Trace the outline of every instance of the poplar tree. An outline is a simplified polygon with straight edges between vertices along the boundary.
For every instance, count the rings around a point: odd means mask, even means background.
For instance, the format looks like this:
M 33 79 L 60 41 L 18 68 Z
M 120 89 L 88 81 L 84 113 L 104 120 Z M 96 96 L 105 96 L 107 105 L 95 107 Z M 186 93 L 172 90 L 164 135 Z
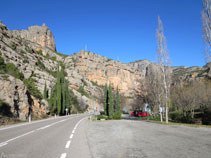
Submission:
M 157 45 L 157 51 L 158 61 L 161 66 L 162 85 L 162 87 L 164 90 L 164 96 L 166 112 L 166 123 L 168 123 L 168 101 L 170 92 L 171 76 L 170 67 L 170 63 L 169 52 L 167 48 L 166 38 L 164 34 L 164 30 L 162 22 L 159 16 L 158 17 L 158 28 L 156 29 Z

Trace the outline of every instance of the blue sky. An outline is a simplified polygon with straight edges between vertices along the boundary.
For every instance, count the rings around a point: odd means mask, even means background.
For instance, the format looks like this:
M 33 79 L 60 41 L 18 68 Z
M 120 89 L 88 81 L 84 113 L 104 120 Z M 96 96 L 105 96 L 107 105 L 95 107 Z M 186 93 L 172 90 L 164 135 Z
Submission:
M 45 22 L 55 36 L 57 51 L 69 55 L 80 51 L 85 48 L 85 44 L 87 44 L 87 50 L 95 53 L 104 56 L 126 63 L 131 62 L 136 60 L 147 59 L 156 63 L 156 39 L 155 32 L 157 25 L 157 15 L 161 17 L 164 27 L 164 33 L 167 39 L 167 43 L 170 54 L 171 61 L 173 66 L 202 66 L 205 64 L 203 56 L 204 46 L 202 36 L 202 31 L 201 14 L 202 4 L 201 0 L 53 0 L 38 0 L 34 1 L 26 0 L 1 0 L 0 19 L 10 30 L 19 29 L 26 29 L 32 25 L 41 25 Z

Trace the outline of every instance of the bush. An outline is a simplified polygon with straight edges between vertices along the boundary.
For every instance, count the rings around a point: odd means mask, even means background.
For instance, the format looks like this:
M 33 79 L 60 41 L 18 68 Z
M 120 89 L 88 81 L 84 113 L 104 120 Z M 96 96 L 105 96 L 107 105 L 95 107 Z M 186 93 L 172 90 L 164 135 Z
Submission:
M 97 120 L 99 120 L 103 119 L 108 120 L 108 116 L 104 115 L 98 115 L 97 118 Z
M 1 100 L 0 101 L 0 115 L 7 116 L 12 116 L 11 109 L 10 111 L 11 107 L 9 106 L 10 105 L 6 103 Z
M 12 63 L 8 63 L 7 65 L 6 63 L 6 72 L 11 75 L 14 76 L 14 77 L 19 79 L 22 80 L 24 79 L 24 77 L 23 73 L 20 72 L 16 66 Z
M 4 58 L 0 57 L 0 73 L 5 73 L 6 71 L 6 65 L 4 61 Z
M 78 90 L 79 94 L 80 92 L 82 96 L 83 95 L 89 98 L 89 95 L 85 90 L 83 86 L 80 86 Z
M 50 57 L 51 60 L 56 61 L 57 60 L 56 56 L 54 56 Z
M 116 120 L 120 120 L 121 118 L 121 114 L 118 114 L 114 113 L 113 115 L 113 119 Z
M 40 50 L 35 52 L 38 53 L 36 54 L 43 55 L 42 50 Z
M 23 81 L 27 88 L 30 93 L 35 97 L 39 99 L 42 99 L 42 94 L 41 93 L 35 85 L 35 84 L 32 78 L 28 78 L 30 79 L 24 79 L 24 81 Z
M 194 123 L 194 118 L 192 118 L 191 113 L 189 112 L 187 112 L 185 116 L 184 113 L 180 111 L 176 111 L 174 112 L 170 112 L 169 114 L 172 121 L 183 123 Z
M 211 108 L 204 108 L 203 111 L 202 120 L 202 124 L 207 125 L 211 125 Z
M 175 112 L 170 112 L 169 115 L 171 120 L 177 122 L 181 122 L 181 121 L 183 117 L 183 113 L 180 111 L 173 111 Z

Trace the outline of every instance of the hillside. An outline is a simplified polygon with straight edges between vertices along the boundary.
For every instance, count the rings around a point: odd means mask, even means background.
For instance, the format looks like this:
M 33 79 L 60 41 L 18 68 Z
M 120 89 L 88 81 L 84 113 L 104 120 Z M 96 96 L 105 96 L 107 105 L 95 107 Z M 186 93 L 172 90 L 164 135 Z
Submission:
M 27 119 L 30 111 L 32 111 L 34 117 L 39 118 L 44 116 L 49 113 L 49 105 L 47 101 L 42 98 L 45 84 L 47 85 L 48 94 L 50 95 L 51 89 L 54 85 L 56 81 L 56 75 L 59 62 L 65 66 L 66 78 L 69 82 L 69 88 L 71 91 L 72 97 L 77 99 L 72 106 L 72 112 L 88 111 L 98 107 L 100 110 L 103 106 L 103 86 L 109 82 L 115 88 L 119 87 L 121 95 L 124 97 L 123 109 L 125 106 L 129 111 L 137 94 L 137 88 L 139 88 L 139 84 L 144 81 L 147 74 L 153 70 L 160 71 L 160 66 L 147 60 L 141 60 L 127 64 L 112 60 L 108 58 L 90 52 L 84 51 L 67 56 L 57 52 L 54 37 L 49 28 L 45 24 L 41 26 L 32 26 L 27 29 L 29 30 L 16 30 L 12 31 L 7 28 L 4 24 L 0 23 L 0 54 L 1 58 L 0 85 L 0 100 L 7 103 L 13 115 L 23 120 Z M 211 78 L 211 68 L 209 63 L 205 67 L 196 67 L 188 68 L 180 67 L 172 68 L 174 78 L 178 78 L 173 82 L 182 82 L 194 79 Z

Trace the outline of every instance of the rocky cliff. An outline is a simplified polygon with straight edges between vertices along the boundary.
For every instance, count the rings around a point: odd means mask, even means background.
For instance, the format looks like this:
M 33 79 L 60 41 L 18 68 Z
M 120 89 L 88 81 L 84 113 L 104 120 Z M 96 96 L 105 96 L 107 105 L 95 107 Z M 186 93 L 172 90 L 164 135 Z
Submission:
M 51 32 L 48 27 L 44 24 L 41 26 L 36 26 L 38 25 L 29 27 L 28 28 L 27 30 L 14 30 L 13 32 L 15 35 L 25 39 L 39 44 L 43 47 L 47 47 L 55 51 L 56 51 L 56 46 L 53 34 Z
M 73 111 L 77 112 L 78 109 L 86 110 L 92 110 L 97 107 L 100 109 L 103 107 L 103 88 L 105 84 L 109 82 L 115 88 L 119 88 L 122 96 L 125 96 L 125 100 L 123 106 L 129 109 L 136 95 L 137 87 L 140 90 L 139 84 L 144 82 L 146 76 L 154 71 L 160 71 L 160 65 L 146 60 L 141 60 L 126 64 L 86 51 L 81 51 L 72 55 L 67 56 L 56 52 L 55 43 L 53 35 L 45 25 L 41 26 L 32 26 L 27 29 L 29 30 L 20 30 L 10 31 L 4 24 L 0 23 L 0 57 L 4 59 L 5 63 L 13 63 L 24 76 L 24 78 L 32 80 L 41 94 L 43 94 L 45 83 L 46 83 L 49 94 L 56 81 L 56 72 L 59 63 L 63 63 L 66 73 L 66 78 L 69 82 L 69 88 L 77 99 L 79 103 L 79 107 L 72 107 Z M 36 98 L 33 94 L 30 94 L 24 82 L 8 74 L 2 74 L 0 70 L 0 99 L 10 104 L 12 113 L 21 119 L 27 119 L 29 110 L 32 110 L 34 116 L 40 117 L 49 112 L 49 106 L 46 100 Z M 205 78 L 211 79 L 211 65 L 209 64 L 203 67 L 194 67 L 190 68 L 180 67 L 175 67 L 171 68 L 173 73 L 174 82 L 179 82 Z M 81 86 L 87 94 L 85 94 L 80 91 Z
M 95 83 L 99 86 L 103 86 L 108 82 L 113 85 L 113 86 L 116 90 L 117 86 L 120 90 L 120 92 L 126 96 L 133 96 L 137 86 L 139 78 L 142 77 L 142 73 L 141 73 L 135 69 L 126 64 L 118 62 L 102 56 L 100 56 L 91 52 L 86 52 L 82 50 L 78 53 L 72 55 L 66 58 L 64 62 L 69 70 L 73 70 L 75 71 L 82 76 L 93 83 Z M 73 73 L 72 76 L 74 76 Z

